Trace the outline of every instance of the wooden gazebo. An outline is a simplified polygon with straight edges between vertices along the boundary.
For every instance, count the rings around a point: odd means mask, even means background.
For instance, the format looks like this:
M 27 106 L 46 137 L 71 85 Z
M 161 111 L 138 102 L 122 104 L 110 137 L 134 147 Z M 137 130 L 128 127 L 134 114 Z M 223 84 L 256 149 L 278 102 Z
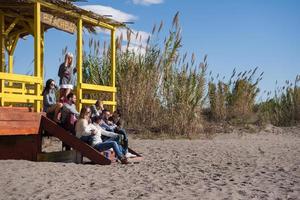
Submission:
M 95 99 L 83 99 L 83 92 L 107 92 L 112 94 L 110 101 L 104 101 L 104 104 L 112 106 L 113 111 L 116 105 L 115 69 L 116 63 L 116 54 L 115 34 L 116 28 L 124 26 L 124 24 L 88 11 L 79 8 L 75 6 L 67 0 L 0 0 L 0 110 L 0 159 L 23 159 L 36 161 L 43 160 L 48 160 L 45 152 L 42 152 L 41 144 L 43 133 L 56 137 L 95 163 L 100 164 L 110 164 L 112 160 L 103 156 L 104 155 L 74 136 L 54 122 L 40 113 L 42 104 L 43 97 L 41 94 L 43 88 L 44 56 L 44 32 L 52 27 L 70 33 L 77 33 L 77 84 L 76 89 L 78 109 L 79 111 L 83 104 L 91 104 L 95 103 Z M 83 27 L 90 31 L 95 31 L 95 27 L 99 27 L 110 30 L 111 36 L 111 74 L 109 86 L 88 84 L 82 82 L 83 39 L 82 37 Z M 13 57 L 15 48 L 19 39 L 29 34 L 34 36 L 34 76 L 15 74 L 13 72 Z M 10 107 L 10 105 L 23 105 L 28 103 L 33 104 L 34 112 L 28 112 L 28 108 L 24 107 Z M 7 71 L 5 68 L 5 50 L 7 51 L 8 59 Z M 135 154 L 140 157 L 140 155 L 129 149 L 130 152 Z
M 76 92 L 78 101 L 77 106 L 79 111 L 83 104 L 92 104 L 96 100 L 88 99 L 83 99 L 83 91 L 99 91 L 108 92 L 112 94 L 110 101 L 104 101 L 104 104 L 111 105 L 114 111 L 116 103 L 115 70 L 116 63 L 115 54 L 115 34 L 116 28 L 124 26 L 124 24 L 111 19 L 80 8 L 74 5 L 69 0 L 0 0 L 0 47 L 1 51 L 0 56 L 0 106 L 5 106 L 17 103 L 33 103 L 34 111 L 41 112 L 42 97 L 41 93 L 43 86 L 44 58 L 44 32 L 49 29 L 53 28 L 73 34 L 77 33 L 77 47 L 76 51 L 77 65 L 77 83 Z M 93 32 L 97 26 L 111 31 L 111 74 L 109 86 L 95 85 L 83 83 L 82 79 L 83 41 L 82 35 L 83 31 L 83 27 Z M 19 39 L 29 34 L 34 37 L 34 76 L 21 75 L 13 73 L 13 60 L 15 48 Z M 7 69 L 5 69 L 5 50 L 7 51 L 8 59 Z

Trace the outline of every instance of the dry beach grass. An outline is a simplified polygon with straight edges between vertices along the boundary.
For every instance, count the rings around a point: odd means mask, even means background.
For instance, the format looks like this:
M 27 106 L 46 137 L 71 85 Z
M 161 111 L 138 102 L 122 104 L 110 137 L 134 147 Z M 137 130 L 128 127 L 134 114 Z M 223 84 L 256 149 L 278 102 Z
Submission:
M 299 127 L 282 129 L 272 127 L 258 133 L 252 134 L 235 133 L 229 134 L 220 134 L 213 139 L 195 140 L 131 140 L 131 146 L 143 154 L 145 160 L 138 164 L 123 165 L 115 164 L 110 166 L 86 165 L 67 163 L 48 163 L 8 160 L 1 160 L 0 183 L 1 192 L 0 199 L 299 199 L 300 193 L 300 148 Z

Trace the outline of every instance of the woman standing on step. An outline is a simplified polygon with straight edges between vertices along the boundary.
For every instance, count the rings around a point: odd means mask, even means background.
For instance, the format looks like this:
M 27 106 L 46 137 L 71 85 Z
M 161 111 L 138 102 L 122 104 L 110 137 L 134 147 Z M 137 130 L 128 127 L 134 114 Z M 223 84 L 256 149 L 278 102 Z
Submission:
M 65 103 L 66 96 L 73 90 L 74 86 L 75 78 L 75 74 L 77 71 L 78 70 L 74 67 L 73 66 L 73 54 L 69 52 L 67 54 L 66 52 L 64 63 L 61 64 L 59 68 L 58 75 L 60 79 L 59 81 L 60 87 L 60 102 Z
M 91 143 L 92 146 L 100 152 L 105 151 L 111 148 L 113 148 L 114 151 L 117 156 L 117 157 L 121 162 L 123 164 L 127 164 L 129 163 L 127 159 L 122 152 L 119 145 L 115 141 L 111 141 L 103 142 L 101 138 L 101 130 L 94 126 L 93 124 L 89 123 L 90 121 L 91 113 L 91 109 L 88 107 L 83 107 L 81 110 L 80 114 L 79 119 L 76 124 L 75 129 L 76 133 L 76 137 L 77 137 L 86 142 Z

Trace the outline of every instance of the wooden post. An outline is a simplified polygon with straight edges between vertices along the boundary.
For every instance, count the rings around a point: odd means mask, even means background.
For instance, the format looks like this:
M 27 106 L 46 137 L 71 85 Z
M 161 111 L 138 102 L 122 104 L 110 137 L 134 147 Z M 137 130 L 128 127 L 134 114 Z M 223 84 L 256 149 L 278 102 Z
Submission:
M 42 79 L 44 75 L 44 26 L 41 26 L 41 50 L 40 48 L 41 53 L 41 57 L 40 60 L 41 58 L 40 65 L 41 63 L 40 71 L 40 75 Z
M 5 53 L 4 36 L 3 32 L 4 34 L 5 29 L 4 25 L 5 25 L 4 17 L 3 13 L 0 13 L 0 72 L 4 72 L 5 70 Z M 3 93 L 4 85 L 4 80 L 0 80 L 0 93 Z M 4 100 L 2 97 L 0 101 L 0 106 L 4 106 Z
M 82 106 L 82 101 L 81 103 L 82 95 L 82 59 L 82 39 L 82 20 L 80 17 L 77 22 L 77 108 L 80 113 Z
M 113 87 L 115 87 L 116 82 L 115 78 L 116 74 L 115 76 L 116 70 L 116 48 L 115 33 L 115 29 L 112 29 L 111 32 L 111 76 L 110 80 L 112 88 Z M 115 104 L 116 100 L 116 94 L 114 91 L 112 94 L 112 100 Z M 114 104 L 112 107 L 112 111 L 115 111 L 116 107 Z
M 35 62 L 34 67 L 34 75 L 39 78 L 41 78 L 41 34 L 40 12 L 40 4 L 37 0 L 34 5 L 34 58 Z M 41 101 L 35 100 L 34 107 L 36 112 L 40 112 L 41 108 Z M 35 84 L 36 95 L 37 97 L 41 95 L 40 84 L 38 83 Z
M 7 53 L 9 54 L 8 57 L 8 73 L 13 73 L 13 53 L 11 52 Z
M 41 58 L 40 77 L 43 81 L 44 77 L 44 27 L 42 24 L 41 29 Z M 40 85 L 41 91 L 43 91 L 43 84 Z

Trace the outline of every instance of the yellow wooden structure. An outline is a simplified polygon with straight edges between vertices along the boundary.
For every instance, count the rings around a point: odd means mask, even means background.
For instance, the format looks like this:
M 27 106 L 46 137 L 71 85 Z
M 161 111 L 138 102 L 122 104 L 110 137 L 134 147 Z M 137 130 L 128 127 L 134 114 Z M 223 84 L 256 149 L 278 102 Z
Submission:
M 17 103 L 29 103 L 33 104 L 34 109 L 37 113 L 41 111 L 43 98 L 41 94 L 43 87 L 43 74 L 44 70 L 43 66 L 44 48 L 44 32 L 50 28 L 54 28 L 71 33 L 77 33 L 77 63 L 77 85 L 76 89 L 78 110 L 80 110 L 83 104 L 94 104 L 96 99 L 83 99 L 83 92 L 107 92 L 111 93 L 111 100 L 103 102 L 107 105 L 111 105 L 114 111 L 116 104 L 116 80 L 115 76 L 116 68 L 116 53 L 115 34 L 116 28 L 124 26 L 124 24 L 94 13 L 82 9 L 77 7 L 67 0 L 0 0 L 0 96 L 0 106 L 5 106 Z M 82 33 L 84 27 L 90 31 L 94 31 L 95 27 L 99 27 L 110 30 L 111 36 L 111 74 L 109 86 L 97 85 L 83 83 L 82 78 L 83 48 L 83 40 Z M 30 34 L 34 36 L 34 76 L 13 74 L 13 65 L 14 51 L 19 39 Z M 8 64 L 5 68 L 5 49 L 8 56 Z

